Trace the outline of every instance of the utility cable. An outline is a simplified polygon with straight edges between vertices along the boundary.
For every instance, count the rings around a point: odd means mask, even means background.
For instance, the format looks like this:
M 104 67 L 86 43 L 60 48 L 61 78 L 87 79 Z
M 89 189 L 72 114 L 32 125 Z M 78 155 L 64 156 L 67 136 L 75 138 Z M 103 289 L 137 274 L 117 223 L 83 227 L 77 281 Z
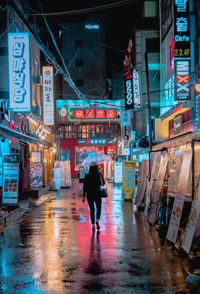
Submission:
M 27 15 L 42 16 L 55 16 L 72 15 L 89 13 L 106 10 L 109 9 L 116 8 L 121 6 L 128 5 L 132 3 L 137 3 L 141 0 L 122 0 L 124 1 L 120 1 L 113 3 L 107 4 L 99 6 L 87 8 L 75 10 L 67 11 L 61 12 L 63 11 L 58 12 L 40 13 L 35 13 L 29 14 Z

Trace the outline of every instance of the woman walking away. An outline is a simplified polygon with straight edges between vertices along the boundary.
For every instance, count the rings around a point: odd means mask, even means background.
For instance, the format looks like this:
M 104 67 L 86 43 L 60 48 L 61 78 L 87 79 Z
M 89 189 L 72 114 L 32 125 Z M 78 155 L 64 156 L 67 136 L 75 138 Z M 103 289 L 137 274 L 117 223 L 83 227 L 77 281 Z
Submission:
M 95 230 L 95 207 L 96 209 L 96 224 L 97 230 L 100 230 L 100 226 L 99 223 L 101 214 L 101 210 L 102 200 L 100 194 L 100 186 L 105 184 L 105 182 L 103 176 L 99 171 L 98 166 L 96 163 L 92 163 L 90 167 L 89 172 L 86 176 L 84 180 L 83 195 L 83 202 L 85 201 L 85 197 L 87 197 L 87 199 L 90 211 L 90 215 L 92 227 L 93 230 Z

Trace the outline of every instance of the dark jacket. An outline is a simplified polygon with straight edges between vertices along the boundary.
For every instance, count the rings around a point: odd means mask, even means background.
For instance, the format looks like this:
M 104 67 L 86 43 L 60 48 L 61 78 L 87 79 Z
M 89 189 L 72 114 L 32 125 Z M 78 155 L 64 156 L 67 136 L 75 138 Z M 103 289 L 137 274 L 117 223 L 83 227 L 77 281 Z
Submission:
M 85 176 L 84 182 L 83 193 L 83 197 L 87 196 L 89 198 L 93 198 L 100 197 L 100 186 L 105 184 L 105 182 L 103 176 L 100 172 L 96 173 L 90 174 L 92 173 L 90 173 Z

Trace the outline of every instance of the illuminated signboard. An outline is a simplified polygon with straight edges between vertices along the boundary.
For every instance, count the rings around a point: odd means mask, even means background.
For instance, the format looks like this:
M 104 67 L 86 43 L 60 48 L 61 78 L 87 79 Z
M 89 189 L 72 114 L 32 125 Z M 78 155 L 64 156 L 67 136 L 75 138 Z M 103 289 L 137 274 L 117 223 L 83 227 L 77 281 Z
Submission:
M 53 67 L 51 66 L 43 66 L 42 70 L 43 74 L 43 119 L 45 124 L 50 125 L 54 125 L 54 95 L 53 82 L 54 82 L 53 75 Z
M 86 109 L 85 112 L 85 118 L 92 119 L 96 118 L 95 117 L 95 110 L 93 109 Z
M 106 109 L 106 118 L 110 119 L 108 118 L 113 119 L 117 117 L 117 113 L 115 109 Z
M 29 33 L 23 32 L 18 33 L 8 33 L 8 45 L 9 67 L 9 77 L 10 109 L 15 112 L 30 112 L 31 108 L 31 100 L 30 77 L 30 42 Z
M 136 109 L 140 109 L 141 105 L 141 93 L 140 80 L 140 76 L 138 70 L 133 70 L 133 87 L 134 103 L 134 108 Z
M 174 7 L 174 30 L 175 50 L 175 57 L 190 57 L 190 17 L 189 4 L 189 0 L 175 0 Z
M 77 109 L 72 112 L 72 117 L 76 118 L 77 119 L 81 119 L 85 118 L 85 110 L 83 109 Z
M 175 60 L 176 77 L 175 86 L 175 100 L 178 101 L 190 100 L 191 99 L 190 90 L 190 60 L 182 59 L 178 60 Z
M 66 123 L 69 121 L 80 121 L 78 120 L 95 121 L 107 120 L 119 121 L 120 115 L 120 109 L 121 101 L 115 101 L 103 100 L 103 102 L 98 100 L 90 100 L 91 102 L 91 109 L 90 106 L 85 101 L 81 100 L 57 100 L 56 103 L 56 113 L 57 119 L 59 123 Z
M 101 118 L 105 118 L 105 109 L 96 109 L 96 118 L 103 119 Z
M 85 29 L 90 30 L 99 30 L 100 28 L 99 24 L 85 24 Z
M 132 69 L 128 69 L 123 72 L 124 81 L 125 99 L 125 110 L 135 109 L 134 108 L 134 101 L 133 84 L 133 71 Z
M 97 145 L 112 144 L 114 143 L 113 140 L 114 139 L 79 139 L 78 142 L 78 144 L 83 145 L 90 145 L 88 144 Z

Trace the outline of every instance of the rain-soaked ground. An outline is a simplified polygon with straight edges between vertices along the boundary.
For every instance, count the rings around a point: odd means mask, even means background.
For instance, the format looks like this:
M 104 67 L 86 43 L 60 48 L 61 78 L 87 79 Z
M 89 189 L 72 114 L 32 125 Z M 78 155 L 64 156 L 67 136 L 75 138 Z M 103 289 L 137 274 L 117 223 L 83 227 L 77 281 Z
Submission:
M 142 212 L 134 211 L 132 202 L 123 201 L 120 188 L 109 184 L 109 198 L 103 200 L 103 207 L 100 233 L 91 231 L 87 202 L 82 203 L 81 198 L 76 192 L 79 185 L 76 181 L 71 189 L 63 189 L 60 194 L 56 193 L 54 199 L 34 209 L 25 215 L 21 221 L 6 228 L 4 232 L 0 237 L 0 293 L 18 294 L 63 293 L 103 293 L 134 293 L 196 293 L 191 291 L 185 282 L 185 278 L 188 270 L 187 259 L 182 258 L 167 244 L 161 245 L 156 231 L 149 228 Z

